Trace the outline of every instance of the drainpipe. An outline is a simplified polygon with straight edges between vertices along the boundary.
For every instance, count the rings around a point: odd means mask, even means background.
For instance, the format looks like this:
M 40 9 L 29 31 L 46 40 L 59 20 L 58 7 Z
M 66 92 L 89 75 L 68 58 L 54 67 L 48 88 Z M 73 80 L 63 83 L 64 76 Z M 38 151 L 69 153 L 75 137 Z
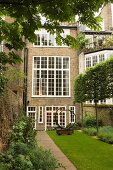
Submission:
M 28 48 L 24 48 L 24 76 L 25 74 L 24 82 L 24 86 L 23 99 L 23 110 L 26 114 L 27 106 L 27 83 L 28 69 Z

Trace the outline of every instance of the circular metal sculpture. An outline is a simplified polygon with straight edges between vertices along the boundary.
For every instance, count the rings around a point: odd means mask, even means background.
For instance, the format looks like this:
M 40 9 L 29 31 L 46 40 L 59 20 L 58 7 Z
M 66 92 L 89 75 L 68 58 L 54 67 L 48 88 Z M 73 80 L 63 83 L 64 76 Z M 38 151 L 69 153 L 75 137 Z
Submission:
M 73 111 L 69 110 L 70 109 L 62 110 L 59 108 L 58 108 L 55 115 L 55 121 L 57 126 L 56 131 L 57 134 L 60 135 L 66 135 L 64 134 L 70 135 L 74 133 L 75 123 L 70 123 L 65 127 L 61 126 L 58 122 L 57 115 L 62 114 L 63 111 L 67 111 L 71 113 L 72 116 Z

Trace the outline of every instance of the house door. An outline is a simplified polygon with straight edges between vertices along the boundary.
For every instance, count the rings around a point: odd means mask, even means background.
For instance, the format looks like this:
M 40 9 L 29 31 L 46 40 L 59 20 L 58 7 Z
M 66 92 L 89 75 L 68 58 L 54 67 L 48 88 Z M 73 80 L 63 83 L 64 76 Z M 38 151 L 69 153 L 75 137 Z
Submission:
M 58 122 L 58 124 L 64 127 L 66 126 L 66 110 L 65 112 L 66 108 L 65 106 L 47 106 L 46 109 L 46 118 L 45 125 L 45 129 L 47 129 L 55 127 L 57 123 L 55 122 Z

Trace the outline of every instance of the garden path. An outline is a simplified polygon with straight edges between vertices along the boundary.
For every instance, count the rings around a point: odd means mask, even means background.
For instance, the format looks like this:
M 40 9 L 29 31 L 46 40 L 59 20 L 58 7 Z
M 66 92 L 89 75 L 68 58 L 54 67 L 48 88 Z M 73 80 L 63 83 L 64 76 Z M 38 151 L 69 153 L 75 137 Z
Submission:
M 43 148 L 49 149 L 60 163 L 62 163 L 63 166 L 65 166 L 66 170 L 77 170 L 76 168 L 63 153 L 56 145 L 46 132 L 47 131 L 39 131 L 38 130 L 37 135 L 36 137 L 39 145 L 45 147 Z M 56 170 L 64 170 L 64 168 L 59 168 Z

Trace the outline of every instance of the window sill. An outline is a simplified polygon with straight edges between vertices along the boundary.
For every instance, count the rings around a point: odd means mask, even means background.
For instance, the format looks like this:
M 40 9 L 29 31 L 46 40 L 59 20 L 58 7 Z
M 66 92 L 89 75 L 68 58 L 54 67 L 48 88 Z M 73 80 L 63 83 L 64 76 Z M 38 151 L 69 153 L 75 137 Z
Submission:
M 40 48 L 69 48 L 69 46 L 43 46 L 33 45 L 33 47 Z
M 32 95 L 33 98 L 70 98 L 72 96 L 42 96 Z

